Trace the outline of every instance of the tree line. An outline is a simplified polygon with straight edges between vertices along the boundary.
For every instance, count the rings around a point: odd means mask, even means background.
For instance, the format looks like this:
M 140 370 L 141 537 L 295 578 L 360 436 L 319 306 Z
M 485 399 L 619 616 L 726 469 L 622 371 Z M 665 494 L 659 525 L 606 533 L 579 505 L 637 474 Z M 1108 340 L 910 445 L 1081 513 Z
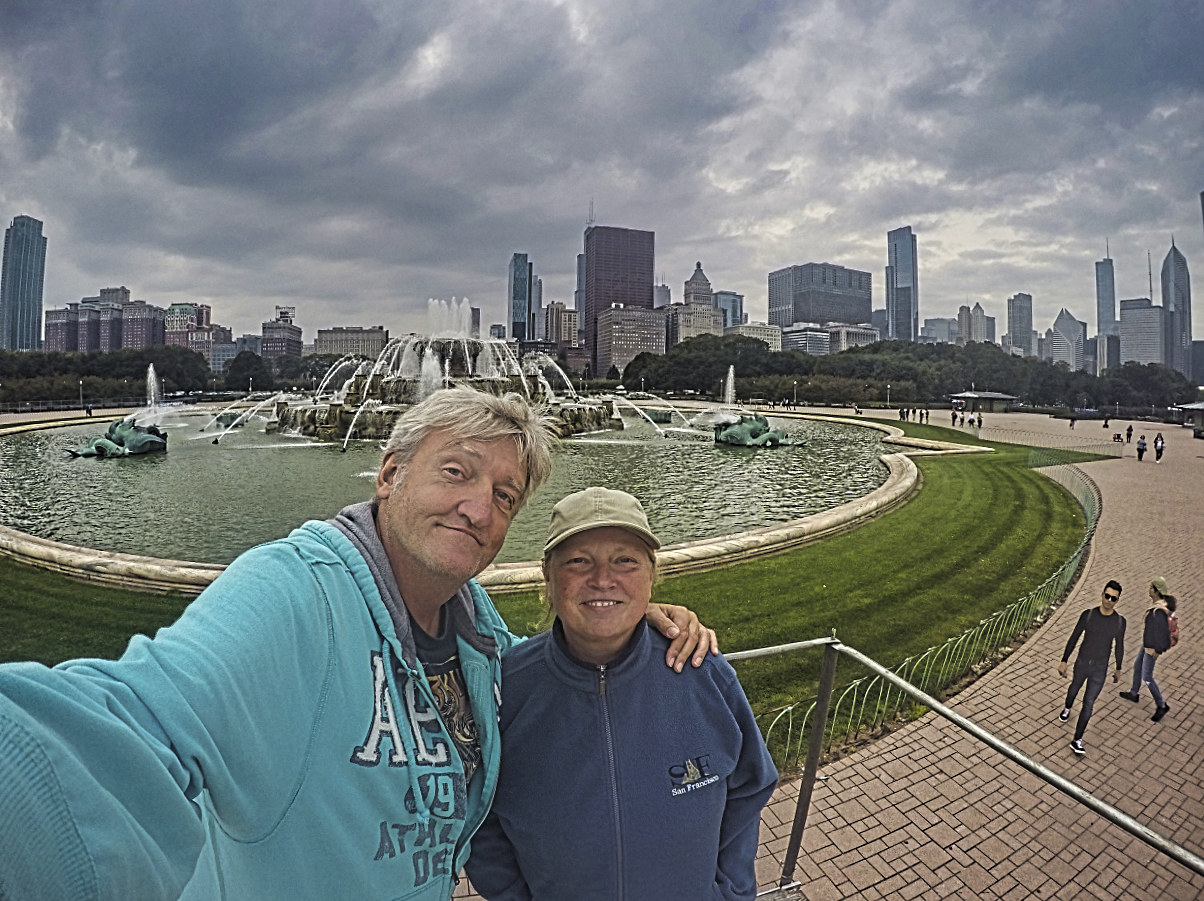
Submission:
M 1070 370 L 1065 364 L 1011 356 L 994 344 L 970 343 L 965 346 L 888 341 L 852 348 L 837 354 L 817 357 L 798 351 L 771 352 L 763 341 L 748 337 L 703 335 L 680 343 L 663 355 L 641 353 L 623 371 L 623 381 L 628 390 L 642 383 L 645 391 L 691 391 L 720 397 L 729 366 L 735 367 L 737 395 L 741 398 L 814 403 L 876 403 L 889 400 L 894 405 L 942 403 L 952 394 L 973 390 L 1011 394 L 1031 406 L 1103 409 L 1111 407 L 1167 407 L 1196 400 L 1197 388 L 1179 372 L 1160 364 L 1126 363 L 1099 376 Z

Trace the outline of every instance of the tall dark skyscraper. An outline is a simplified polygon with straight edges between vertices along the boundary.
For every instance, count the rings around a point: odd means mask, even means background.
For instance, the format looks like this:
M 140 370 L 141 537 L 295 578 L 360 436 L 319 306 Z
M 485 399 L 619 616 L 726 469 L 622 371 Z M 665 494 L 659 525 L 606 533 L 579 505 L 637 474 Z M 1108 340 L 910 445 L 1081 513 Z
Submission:
M 1107 254 L 1104 259 L 1095 263 L 1097 306 L 1097 335 L 1119 335 L 1119 325 L 1116 312 L 1115 277 L 1112 259 Z
M 917 239 L 909 225 L 887 232 L 888 264 L 886 268 L 886 302 L 888 333 L 886 337 L 893 340 L 916 341 L 919 330 Z
M 2 266 L 0 273 L 0 350 L 37 350 L 41 348 L 41 335 L 44 279 L 47 239 L 42 234 L 42 222 L 28 216 L 17 216 L 5 233 Z
M 510 337 L 520 341 L 533 340 L 535 336 L 534 323 L 532 319 L 532 300 L 533 266 L 526 253 L 514 253 L 510 262 L 508 273 L 508 290 L 507 295 L 508 317 L 510 325 Z
M 596 375 L 598 359 L 597 324 L 599 313 L 615 304 L 651 310 L 653 306 L 655 247 L 655 232 L 615 227 L 591 225 L 584 232 L 584 323 L 586 346 Z
M 1193 373 L 1192 364 L 1192 335 L 1190 279 L 1186 259 L 1174 244 L 1172 238 L 1172 245 L 1164 260 L 1161 272 L 1161 295 L 1168 332 L 1166 343 L 1166 364 L 1191 379 Z
M 784 268 L 770 273 L 768 278 L 769 324 L 784 328 L 796 323 L 813 322 L 821 325 L 830 322 L 854 324 L 870 323 L 872 314 L 871 289 L 872 274 L 827 263 L 809 263 Z

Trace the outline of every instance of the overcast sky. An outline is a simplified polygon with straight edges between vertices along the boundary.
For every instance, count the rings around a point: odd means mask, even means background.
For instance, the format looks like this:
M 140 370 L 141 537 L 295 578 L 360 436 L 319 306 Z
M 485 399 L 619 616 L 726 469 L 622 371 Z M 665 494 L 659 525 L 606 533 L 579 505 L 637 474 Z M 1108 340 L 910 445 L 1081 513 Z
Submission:
M 425 329 L 428 298 L 469 297 L 488 323 L 503 321 L 507 265 L 513 251 L 528 252 L 544 282 L 544 299 L 572 302 L 575 268 L 591 198 L 597 223 L 656 231 L 657 267 L 678 298 L 698 259 L 715 288 L 744 292 L 751 319 L 766 319 L 768 271 L 788 265 L 825 261 L 872 272 L 875 309 L 885 305 L 886 231 L 910 224 L 919 238 L 920 317 L 955 316 L 959 304 L 980 302 L 1006 332 L 1006 298 L 1020 290 L 1034 296 L 1034 326 L 1044 331 L 1063 305 L 1095 332 L 1094 265 L 1110 239 L 1119 297 L 1148 296 L 1147 250 L 1152 251 L 1156 304 L 1161 263 L 1174 237 L 1197 281 L 1197 323 L 1204 318 L 1204 236 L 1199 195 L 1204 183 L 1204 8 L 1200 0 L 976 3 L 951 0 L 692 0 L 441 0 L 424 3 L 366 0 L 1 0 L 0 5 L 0 218 L 34 215 L 49 238 L 44 301 L 48 309 L 123 283 L 149 303 L 211 303 L 215 322 L 254 333 L 278 304 L 296 305 L 306 342 L 333 325 L 385 325 L 393 334 Z

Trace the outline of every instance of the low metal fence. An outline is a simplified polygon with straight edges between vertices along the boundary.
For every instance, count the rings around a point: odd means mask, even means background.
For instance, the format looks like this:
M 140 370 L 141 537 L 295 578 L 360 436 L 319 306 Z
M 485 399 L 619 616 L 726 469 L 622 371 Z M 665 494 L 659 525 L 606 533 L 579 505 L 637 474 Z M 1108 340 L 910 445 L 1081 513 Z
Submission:
M 1089 551 L 1102 506 L 1101 495 L 1095 483 L 1073 464 L 1048 465 L 1049 453 L 1034 448 L 1028 463 L 1070 491 L 1083 511 L 1085 526 L 1083 538 L 1069 558 L 1038 588 L 945 643 L 908 658 L 892 669 L 894 674 L 920 691 L 939 696 L 964 681 L 981 675 L 1010 652 L 1017 639 L 1044 621 L 1066 592 Z M 890 725 L 912 719 L 919 713 L 910 696 L 881 675 L 869 675 L 836 689 L 830 715 L 823 716 L 822 747 L 825 752 L 862 743 Z M 783 747 L 774 754 L 780 769 L 789 770 L 798 768 L 806 736 L 815 732 L 811 727 L 818 717 L 818 698 L 777 709 L 761 716 L 762 728 L 771 747 Z M 728 660 L 744 659 L 747 654 L 728 654 Z
M 1023 445 L 1034 448 L 1059 449 L 1112 457 L 1119 457 L 1123 455 L 1124 443 L 1113 440 L 1112 435 L 1123 433 L 1111 429 L 1093 438 L 1087 430 L 1076 432 L 1068 430 L 1064 433 L 1035 432 L 988 426 L 966 429 L 978 439 L 1000 443 Z
M 814 708 L 815 727 L 811 732 L 795 813 L 778 888 L 760 894 L 767 895 L 796 888 L 799 883 L 793 879 L 824 744 L 831 709 L 838 655 L 843 654 L 874 673 L 874 678 L 914 703 L 937 713 L 977 740 L 991 747 L 1049 784 L 1151 846 L 1197 873 L 1204 875 L 1204 859 L 1143 825 L 1131 817 L 1101 800 L 950 709 L 909 681 L 833 638 L 823 638 L 774 647 L 729 654 L 728 659 L 734 661 L 824 647 L 819 692 Z

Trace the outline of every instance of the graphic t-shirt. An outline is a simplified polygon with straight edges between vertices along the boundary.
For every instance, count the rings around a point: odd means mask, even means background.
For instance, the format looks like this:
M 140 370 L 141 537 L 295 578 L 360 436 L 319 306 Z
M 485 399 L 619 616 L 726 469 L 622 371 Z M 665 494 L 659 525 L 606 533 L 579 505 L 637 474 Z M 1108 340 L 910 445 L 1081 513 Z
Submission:
M 418 659 L 425 673 L 437 706 L 439 715 L 458 752 L 463 765 L 466 788 L 481 761 L 480 742 L 466 685 L 461 672 L 456 636 L 449 626 L 445 607 L 440 613 L 439 636 L 433 637 L 422 630 L 410 615 L 410 624 Z

